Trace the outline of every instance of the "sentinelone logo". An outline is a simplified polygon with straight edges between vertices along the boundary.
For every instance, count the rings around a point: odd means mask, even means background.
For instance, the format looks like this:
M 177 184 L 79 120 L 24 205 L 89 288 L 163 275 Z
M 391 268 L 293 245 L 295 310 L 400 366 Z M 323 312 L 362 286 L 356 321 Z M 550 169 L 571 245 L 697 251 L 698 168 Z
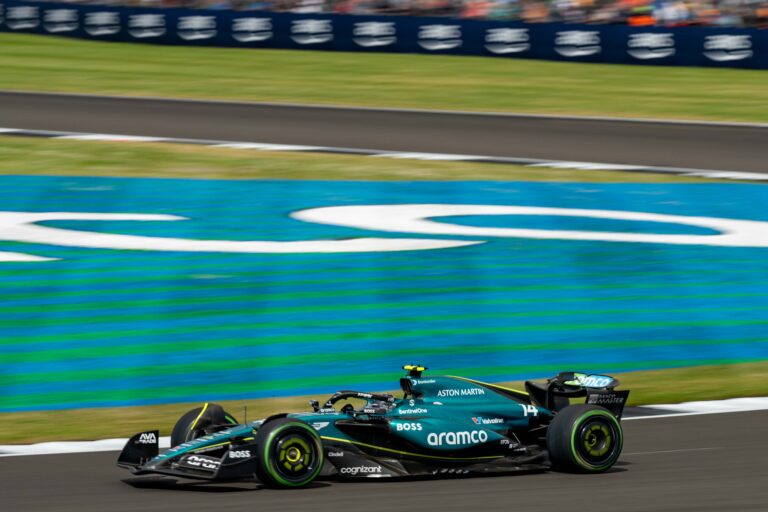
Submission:
M 257 240 L 250 241 L 185 239 L 102 233 L 60 228 L 38 223 L 60 221 L 180 221 L 186 218 L 172 215 L 50 212 L 46 213 L 0 212 L 0 241 L 114 250 L 289 254 L 294 253 L 356 253 L 446 249 L 486 243 L 493 238 L 524 238 L 587 241 L 768 248 L 768 222 L 707 217 L 698 217 L 636 212 L 517 206 L 428 204 L 406 204 L 402 205 L 371 205 L 326 207 L 293 212 L 290 217 L 300 221 L 380 232 L 396 236 L 319 240 L 279 241 Z M 578 217 L 678 224 L 714 230 L 716 235 L 675 235 L 623 232 L 568 230 L 549 230 L 469 226 L 438 221 L 440 217 L 510 215 Z M 21 253 L 0 252 L 0 261 L 39 262 L 54 259 Z M 430 238 L 396 238 L 397 233 L 430 235 Z M 445 236 L 474 237 L 478 240 L 454 240 Z

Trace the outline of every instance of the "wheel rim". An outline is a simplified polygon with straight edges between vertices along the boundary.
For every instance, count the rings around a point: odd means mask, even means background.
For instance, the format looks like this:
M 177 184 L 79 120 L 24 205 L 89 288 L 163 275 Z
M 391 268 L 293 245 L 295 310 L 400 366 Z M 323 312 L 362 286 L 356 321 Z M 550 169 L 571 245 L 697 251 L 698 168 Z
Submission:
M 300 484 L 309 479 L 313 478 L 318 468 L 318 447 L 315 440 L 301 429 L 290 429 L 279 433 L 274 437 L 270 451 L 270 467 L 279 479 L 294 484 Z
M 601 418 L 592 418 L 584 423 L 578 430 L 576 445 L 577 452 L 581 458 L 591 466 L 602 466 L 611 460 L 616 454 L 618 447 L 619 435 L 615 426 L 612 422 L 608 422 Z

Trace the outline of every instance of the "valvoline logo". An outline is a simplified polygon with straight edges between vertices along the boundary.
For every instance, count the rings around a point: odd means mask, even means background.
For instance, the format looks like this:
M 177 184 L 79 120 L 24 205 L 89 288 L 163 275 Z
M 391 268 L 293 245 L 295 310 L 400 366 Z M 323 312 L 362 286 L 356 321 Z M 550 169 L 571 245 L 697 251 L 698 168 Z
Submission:
M 500 424 L 504 422 L 504 418 L 492 418 L 476 417 L 472 417 L 472 422 L 478 425 Z

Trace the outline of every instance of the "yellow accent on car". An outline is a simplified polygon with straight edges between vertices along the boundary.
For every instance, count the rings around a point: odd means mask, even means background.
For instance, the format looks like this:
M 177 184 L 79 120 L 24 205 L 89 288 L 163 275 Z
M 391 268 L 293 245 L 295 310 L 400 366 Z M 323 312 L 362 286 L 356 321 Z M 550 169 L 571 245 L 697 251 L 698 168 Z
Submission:
M 227 441 L 225 442 L 224 442 L 212 445 L 208 445 L 194 450 L 191 450 L 192 453 L 196 453 L 198 451 L 206 450 L 214 447 L 218 447 L 226 445 L 231 444 L 231 441 Z M 244 441 L 251 441 L 255 438 L 253 437 L 250 437 L 246 438 L 241 439 Z
M 327 440 L 347 443 L 371 448 L 392 453 L 439 460 L 469 460 L 492 459 L 503 458 L 503 455 L 491 456 L 467 457 L 444 457 L 421 454 L 396 450 L 388 448 L 350 440 L 325 436 L 321 436 L 321 438 Z
M 198 422 L 207 409 L 209 405 L 209 403 L 205 403 L 200 413 L 190 427 L 189 431 L 192 432 L 195 428 Z
M 204 446 L 197 449 L 191 450 L 192 453 L 195 453 L 199 451 L 206 450 L 216 447 L 227 445 L 232 443 L 228 441 L 220 443 L 211 445 Z

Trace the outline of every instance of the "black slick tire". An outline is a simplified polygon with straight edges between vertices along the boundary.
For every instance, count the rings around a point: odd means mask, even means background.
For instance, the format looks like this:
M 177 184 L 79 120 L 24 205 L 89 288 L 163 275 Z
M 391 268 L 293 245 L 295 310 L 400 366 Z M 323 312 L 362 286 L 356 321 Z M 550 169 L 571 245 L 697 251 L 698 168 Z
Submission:
M 324 463 L 324 454 L 320 437 L 312 426 L 300 420 L 292 418 L 279 418 L 267 422 L 260 427 L 256 434 L 256 444 L 259 453 L 256 473 L 257 477 L 265 486 L 273 488 L 298 488 L 308 486 L 320 473 Z
M 607 409 L 593 405 L 579 404 L 566 407 L 557 413 L 549 427 L 547 434 L 547 446 L 553 469 L 566 472 L 587 473 L 598 473 L 606 471 L 612 467 L 619 458 L 623 443 L 623 433 L 620 423 Z

